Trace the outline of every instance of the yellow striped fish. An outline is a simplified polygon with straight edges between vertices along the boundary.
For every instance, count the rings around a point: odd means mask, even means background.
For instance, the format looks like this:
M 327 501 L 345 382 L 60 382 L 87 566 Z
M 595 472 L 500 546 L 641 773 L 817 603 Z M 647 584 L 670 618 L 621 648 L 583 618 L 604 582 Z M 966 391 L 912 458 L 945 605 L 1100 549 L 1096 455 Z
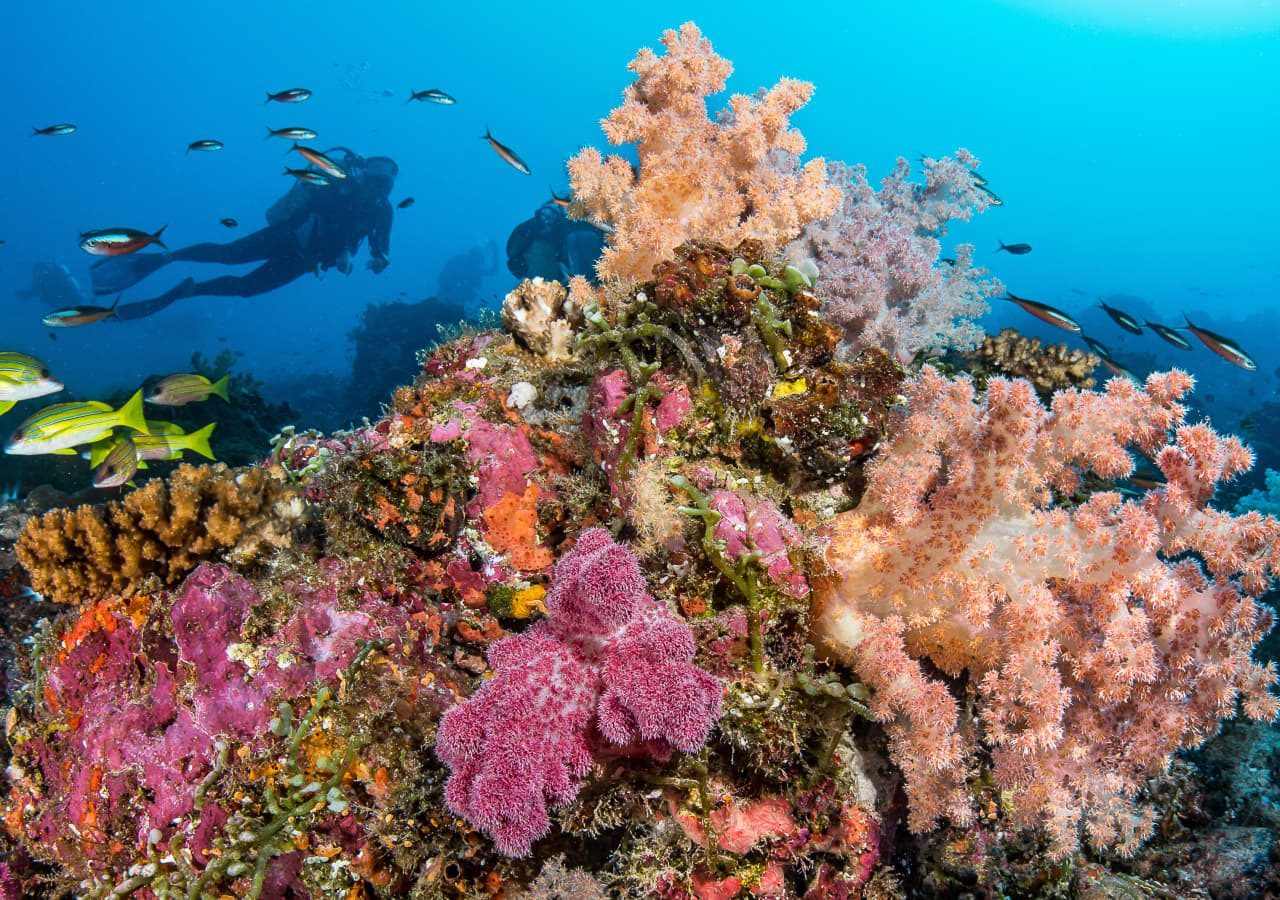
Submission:
M 152 423 L 152 435 L 134 435 L 133 440 L 137 448 L 139 458 L 144 460 L 167 459 L 176 459 L 181 457 L 183 451 L 191 451 L 211 460 L 217 459 L 211 450 L 209 438 L 217 423 L 211 423 L 191 433 L 183 433 L 181 429 L 168 423 Z
M 9 411 L 16 402 L 48 395 L 63 390 L 63 385 L 51 376 L 46 366 L 34 357 L 15 351 L 0 352 L 0 415 Z
M 153 387 L 147 397 L 147 402 L 159 405 L 180 406 L 191 402 L 202 401 L 214 394 L 229 403 L 228 389 L 229 375 L 225 375 L 216 382 L 212 382 L 204 375 L 183 373 L 167 376 Z
M 136 446 L 131 438 L 127 435 L 119 439 L 95 469 L 93 481 L 94 487 L 102 489 L 120 486 L 130 481 L 141 466 Z
M 107 404 L 95 401 L 62 403 L 47 407 L 25 420 L 9 439 L 4 452 L 11 455 L 36 455 L 53 453 L 86 444 L 91 444 L 110 433 L 115 427 L 124 427 L 143 434 L 148 433 L 143 408 L 142 390 L 138 390 L 119 410 L 114 410 Z

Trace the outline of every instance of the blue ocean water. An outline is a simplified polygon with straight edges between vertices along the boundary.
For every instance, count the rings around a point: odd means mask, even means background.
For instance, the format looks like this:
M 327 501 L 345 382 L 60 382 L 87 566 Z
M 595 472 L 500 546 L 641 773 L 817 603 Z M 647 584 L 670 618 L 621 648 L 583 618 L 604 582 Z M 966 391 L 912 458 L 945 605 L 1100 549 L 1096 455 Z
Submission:
M 132 385 L 149 375 L 187 369 L 192 351 L 240 350 L 239 366 L 271 384 L 302 375 L 336 387 L 351 377 L 350 331 L 370 302 L 436 296 L 441 268 L 458 254 L 496 244 L 500 271 L 478 278 L 477 296 L 494 304 L 516 281 L 500 263 L 509 231 L 567 183 L 562 163 L 583 144 L 604 145 L 597 121 L 618 103 L 635 49 L 691 17 L 736 68 L 729 89 L 748 93 L 786 74 L 817 83 L 814 101 L 795 118 L 814 154 L 866 164 L 874 183 L 899 156 L 943 155 L 963 146 L 974 152 L 1005 205 L 947 236 L 977 244 L 979 258 L 1014 291 L 1081 314 L 1089 330 L 1136 369 L 1181 363 L 1202 378 L 1201 403 L 1228 429 L 1277 392 L 1276 306 L 1280 288 L 1280 183 L 1269 170 L 1280 141 L 1280 5 L 1273 3 L 1159 3 L 1011 2 L 804 5 L 651 3 L 614 10 L 600 4 L 254 3 L 165 3 L 149 0 L 113 5 L 68 0 L 57 4 L 11 4 L 0 39 L 4 124 L 0 131 L 0 317 L 4 348 L 36 353 L 81 396 Z M 265 209 L 286 190 L 284 142 L 263 140 L 264 128 L 300 124 L 320 131 L 317 147 L 340 145 L 397 159 L 401 173 L 391 199 L 416 198 L 414 207 L 396 211 L 389 269 L 374 276 L 358 257 L 352 275 L 307 276 L 264 297 L 188 299 L 147 320 L 63 330 L 53 342 L 39 320 L 47 307 L 15 295 L 41 260 L 65 263 L 84 286 L 91 258 L 76 247 L 79 231 L 107 226 L 161 227 L 171 247 L 241 235 L 261 225 Z M 1128 297 L 1117 305 L 1179 325 L 1181 312 L 1239 340 L 1260 364 L 1256 374 L 1236 370 L 1201 347 L 1184 354 L 1150 336 L 1129 337 L 1090 307 L 1101 297 Z M 126 293 L 126 302 L 152 296 L 201 268 L 173 266 Z M 531 177 L 509 168 L 479 139 L 488 127 L 530 164 Z M 1061 339 L 1006 303 L 987 322 Z M 263 103 L 264 91 L 309 87 L 315 96 L 296 107 Z M 435 87 L 458 98 L 455 106 L 405 102 L 410 90 Z M 31 137 L 30 128 L 61 122 L 77 124 L 74 136 Z M 220 153 L 184 153 L 187 143 L 206 137 L 226 142 Z M 1027 256 L 993 254 L 998 239 L 1032 243 Z M 225 216 L 241 222 L 234 234 L 218 223 Z

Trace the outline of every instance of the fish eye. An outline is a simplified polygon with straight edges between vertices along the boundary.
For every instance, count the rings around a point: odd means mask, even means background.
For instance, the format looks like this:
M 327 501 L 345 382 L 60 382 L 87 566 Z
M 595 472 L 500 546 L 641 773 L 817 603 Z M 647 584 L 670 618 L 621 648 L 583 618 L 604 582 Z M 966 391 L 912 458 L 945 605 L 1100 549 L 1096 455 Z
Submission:
M 12 434 L 12 440 L 21 440 L 26 437 L 27 433 L 25 429 L 19 429 Z

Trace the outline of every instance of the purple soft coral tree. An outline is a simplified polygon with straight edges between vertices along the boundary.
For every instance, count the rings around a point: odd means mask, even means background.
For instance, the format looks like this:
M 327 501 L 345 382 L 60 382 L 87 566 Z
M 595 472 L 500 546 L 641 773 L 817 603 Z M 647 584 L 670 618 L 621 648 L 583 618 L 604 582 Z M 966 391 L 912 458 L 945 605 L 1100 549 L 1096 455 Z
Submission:
M 957 245 L 954 260 L 939 260 L 940 238 L 950 220 L 966 221 L 999 201 L 983 187 L 976 170 L 980 161 L 961 148 L 954 158 L 924 159 L 924 184 L 910 182 L 910 165 L 900 157 L 893 173 L 884 179 L 878 192 L 867 181 L 865 167 L 829 164 L 832 179 L 844 193 L 842 208 L 833 217 L 812 225 L 788 248 L 787 255 L 797 262 L 808 258 L 817 264 L 819 274 L 816 291 L 830 320 L 845 330 L 845 347 L 851 351 L 878 346 L 907 362 L 922 350 L 973 350 L 983 335 L 975 320 L 988 310 L 985 300 L 1004 289 L 996 279 L 984 279 L 986 271 L 972 266 L 972 245 Z
M 547 599 L 548 617 L 524 633 L 500 640 L 489 649 L 488 659 L 495 673 L 471 698 L 446 712 L 437 733 L 436 753 L 452 770 L 445 794 L 450 809 L 493 838 L 500 853 L 522 857 L 550 827 L 548 808 L 570 803 L 592 765 L 593 749 L 604 744 L 632 746 L 654 755 L 700 749 L 720 714 L 722 689 L 717 679 L 691 664 L 696 648 L 689 628 L 649 595 L 635 554 L 601 529 L 587 530 L 556 565 L 554 586 Z

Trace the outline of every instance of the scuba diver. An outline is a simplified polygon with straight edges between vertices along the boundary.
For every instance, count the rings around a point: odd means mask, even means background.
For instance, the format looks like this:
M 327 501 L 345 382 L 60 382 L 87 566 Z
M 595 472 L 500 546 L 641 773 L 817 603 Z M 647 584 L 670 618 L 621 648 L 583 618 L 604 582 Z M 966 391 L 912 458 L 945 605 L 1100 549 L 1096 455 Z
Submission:
M 596 263 L 604 247 L 605 233 L 600 229 L 584 221 L 571 219 L 555 199 L 540 206 L 532 217 L 513 228 L 507 243 L 508 268 L 515 277 L 522 279 L 540 276 L 545 279 L 566 281 L 574 275 L 583 275 L 594 281 Z
M 43 304 L 56 308 L 63 308 L 84 305 L 90 300 L 66 265 L 55 261 L 40 261 L 32 266 L 31 287 L 16 290 L 16 295 L 21 298 L 39 299 Z
M 126 255 L 103 259 L 92 266 L 91 277 L 96 295 L 119 293 L 171 262 L 202 262 L 232 265 L 259 261 L 262 265 L 243 275 L 224 275 L 201 282 L 189 277 L 170 290 L 150 300 L 120 304 L 116 310 L 119 320 L 130 320 L 152 315 L 178 300 L 196 296 L 255 296 L 274 290 L 307 273 L 335 268 L 347 275 L 352 271 L 351 258 L 367 237 L 371 257 L 366 267 L 377 274 L 387 267 L 393 211 L 389 198 L 399 166 L 388 157 L 364 158 L 344 147 L 328 151 L 348 177 L 330 179 L 328 184 L 312 184 L 299 180 L 268 210 L 266 227 L 229 243 L 201 243 L 171 252 Z

